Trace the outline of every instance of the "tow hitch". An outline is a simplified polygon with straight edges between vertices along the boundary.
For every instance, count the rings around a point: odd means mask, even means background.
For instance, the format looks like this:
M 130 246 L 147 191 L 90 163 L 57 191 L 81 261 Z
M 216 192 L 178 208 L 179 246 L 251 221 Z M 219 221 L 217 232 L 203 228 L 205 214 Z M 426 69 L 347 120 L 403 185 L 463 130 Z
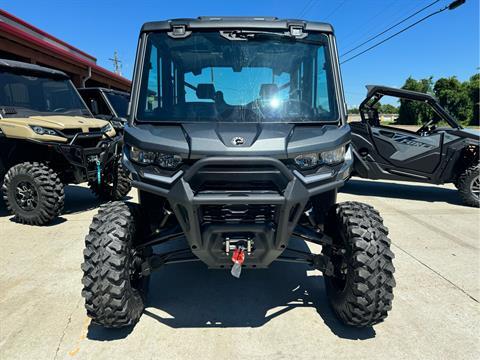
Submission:
M 226 255 L 229 255 L 233 249 L 233 254 L 231 259 L 233 263 L 231 271 L 232 276 L 239 278 L 241 273 L 242 266 L 245 260 L 245 255 L 251 255 L 253 249 L 254 241 L 248 238 L 246 239 L 232 239 L 228 237 L 224 241 Z
M 233 253 L 232 260 L 234 264 L 232 267 L 231 272 L 232 276 L 239 278 L 241 274 L 242 266 L 243 263 L 245 259 L 245 252 L 243 246 L 239 246 L 241 247 L 236 248 Z

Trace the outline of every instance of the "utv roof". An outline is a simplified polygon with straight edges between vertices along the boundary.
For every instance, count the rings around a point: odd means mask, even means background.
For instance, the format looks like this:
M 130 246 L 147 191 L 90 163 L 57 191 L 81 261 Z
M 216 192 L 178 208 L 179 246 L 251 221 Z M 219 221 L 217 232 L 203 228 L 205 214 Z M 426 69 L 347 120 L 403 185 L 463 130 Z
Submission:
M 378 94 L 408 99 L 410 100 L 425 101 L 438 101 L 435 97 L 429 94 L 420 92 L 402 89 L 384 86 L 378 85 L 367 85 L 367 94 L 366 101 L 367 101 L 374 96 Z
M 67 79 L 69 79 L 68 75 L 61 71 L 28 63 L 6 59 L 0 59 L 0 71 L 4 71 L 24 73 L 37 74 L 41 74 L 49 76 L 57 77 L 61 77 Z
M 197 18 L 181 18 L 145 23 L 142 27 L 141 32 L 163 31 L 170 30 L 175 26 L 179 26 L 183 25 L 188 29 L 196 29 L 200 30 L 215 29 L 253 29 L 276 30 L 289 30 L 291 26 L 301 27 L 306 31 L 328 32 L 333 34 L 333 29 L 331 25 L 326 23 L 308 21 L 296 19 L 280 19 L 276 17 L 240 17 L 210 16 L 201 16 Z

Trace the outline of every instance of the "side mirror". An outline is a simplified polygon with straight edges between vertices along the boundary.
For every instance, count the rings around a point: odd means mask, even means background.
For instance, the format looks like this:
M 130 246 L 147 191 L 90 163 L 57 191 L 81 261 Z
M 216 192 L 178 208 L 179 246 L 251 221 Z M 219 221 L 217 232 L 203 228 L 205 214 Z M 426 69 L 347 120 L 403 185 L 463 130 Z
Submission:
M 93 114 L 94 115 L 98 115 L 99 113 L 99 109 L 97 101 L 93 99 L 90 99 L 90 107 Z

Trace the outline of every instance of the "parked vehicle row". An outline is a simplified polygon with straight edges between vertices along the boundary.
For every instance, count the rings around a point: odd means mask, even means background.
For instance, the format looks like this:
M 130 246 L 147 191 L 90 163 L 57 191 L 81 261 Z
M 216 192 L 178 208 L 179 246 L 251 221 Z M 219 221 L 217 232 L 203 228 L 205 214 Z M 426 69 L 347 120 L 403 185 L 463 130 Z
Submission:
M 150 274 L 168 264 L 200 261 L 210 268 L 228 270 L 238 279 L 243 269 L 268 268 L 275 260 L 305 264 L 323 272 L 327 296 L 336 315 L 346 324 L 358 327 L 372 326 L 384 320 L 392 307 L 395 270 L 388 232 L 379 213 L 371 205 L 355 202 L 337 203 L 337 192 L 352 175 L 368 178 L 456 184 L 466 205 L 479 206 L 478 135 L 464 129 L 429 95 L 379 86 L 369 86 L 366 100 L 360 106 L 362 121 L 348 123 L 333 29 L 329 24 L 272 18 L 198 18 L 145 23 L 140 32 L 131 99 L 127 93 L 101 88 L 75 89 L 63 72 L 0 59 L 0 172 L 4 202 L 20 223 L 44 225 L 61 213 L 64 201 L 63 184 L 87 182 L 96 194 L 108 200 L 122 199 L 135 186 L 140 202 L 113 201 L 101 206 L 91 225 L 85 243 L 82 284 L 87 314 L 96 323 L 111 329 L 137 323 L 146 305 Z M 435 115 L 416 132 L 380 124 L 376 106 L 383 96 L 393 96 L 430 105 Z M 304 252 L 289 246 L 292 237 L 323 246 L 321 253 Z M 163 250 L 156 246 L 184 238 L 188 247 Z
M 123 198 L 131 189 L 131 181 L 120 161 L 122 154 L 122 136 L 116 132 L 110 122 L 93 117 L 66 74 L 59 71 L 31 64 L 8 60 L 0 60 L 0 179 L 3 198 L 8 209 L 19 222 L 32 225 L 45 225 L 61 214 L 64 204 L 64 185 L 87 182 L 95 194 L 102 199 L 115 200 Z

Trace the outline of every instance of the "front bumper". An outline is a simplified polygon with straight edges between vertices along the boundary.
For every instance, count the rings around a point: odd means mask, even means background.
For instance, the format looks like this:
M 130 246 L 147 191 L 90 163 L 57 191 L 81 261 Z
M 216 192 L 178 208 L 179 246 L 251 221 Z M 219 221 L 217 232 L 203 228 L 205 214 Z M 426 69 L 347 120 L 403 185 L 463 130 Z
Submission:
M 123 144 L 121 136 L 117 136 L 113 138 L 98 138 L 98 141 L 95 141 L 95 133 L 91 134 L 85 134 L 76 136 L 67 144 L 58 144 L 53 145 L 56 151 L 64 157 L 76 170 L 77 181 L 95 181 L 98 177 L 98 172 L 100 169 L 102 176 L 107 175 L 107 170 L 113 162 L 118 160 L 121 155 L 122 146 Z M 93 139 L 88 148 L 81 145 L 81 141 L 89 138 Z
M 337 171 L 326 172 L 305 177 L 298 171 L 293 171 L 278 159 L 263 157 L 212 157 L 204 158 L 196 162 L 188 169 L 179 171 L 170 177 L 151 174 L 133 164 L 124 155 L 123 164 L 133 175 L 133 186 L 141 190 L 166 198 L 172 208 L 193 253 L 211 268 L 224 268 L 232 265 L 231 256 L 225 246 L 226 241 L 250 240 L 254 248 L 245 260 L 245 267 L 265 268 L 286 249 L 293 231 L 308 201 L 312 197 L 341 187 L 350 174 L 352 161 L 349 157 Z M 243 190 L 224 188 L 217 190 L 200 185 L 212 179 L 219 179 L 223 183 L 244 181 L 247 186 L 261 178 L 270 180 L 278 186 L 277 190 L 251 188 Z

